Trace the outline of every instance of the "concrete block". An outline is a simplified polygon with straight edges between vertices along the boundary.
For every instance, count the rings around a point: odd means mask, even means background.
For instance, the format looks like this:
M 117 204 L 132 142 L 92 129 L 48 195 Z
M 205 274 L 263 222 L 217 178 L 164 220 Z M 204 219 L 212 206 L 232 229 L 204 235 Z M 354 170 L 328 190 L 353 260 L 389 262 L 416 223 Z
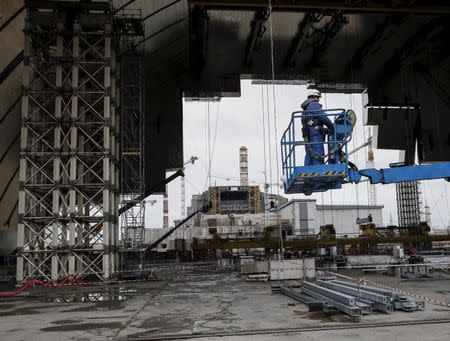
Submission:
M 304 259 L 291 259 L 280 261 L 271 261 L 269 266 L 270 270 L 270 279 L 273 280 L 313 279 L 314 279 L 315 275 L 315 260 L 312 258 L 306 258 Z
M 250 262 L 247 262 L 241 265 L 241 273 L 244 274 L 249 274 L 268 273 L 269 271 L 269 262 L 267 261 L 254 261 Z

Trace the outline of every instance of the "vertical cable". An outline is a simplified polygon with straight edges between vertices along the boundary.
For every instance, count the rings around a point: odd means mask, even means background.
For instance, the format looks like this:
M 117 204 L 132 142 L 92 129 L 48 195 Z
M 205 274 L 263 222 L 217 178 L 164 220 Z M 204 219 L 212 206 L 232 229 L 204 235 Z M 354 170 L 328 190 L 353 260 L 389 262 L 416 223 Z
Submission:
M 267 210 L 268 192 L 267 194 L 268 189 L 267 184 L 268 184 L 267 177 L 267 161 L 266 154 L 267 156 L 266 143 L 266 127 L 265 120 L 264 99 L 264 87 L 262 83 L 261 86 L 261 102 L 262 124 L 262 135 L 264 159 L 264 224 L 267 228 Z
M 273 104 L 274 128 L 274 132 L 275 144 L 277 141 L 277 120 L 276 103 L 274 82 L 275 78 L 274 53 L 273 33 L 272 14 L 272 4 L 271 0 L 268 0 L 269 12 L 269 22 L 270 44 L 271 67 L 272 81 L 272 94 Z M 280 222 L 278 208 L 277 206 L 277 223 L 279 227 L 280 239 L 281 259 L 283 263 L 283 254 L 284 250 L 283 241 L 282 228 Z M 277 179 L 276 183 L 279 181 L 279 167 L 278 152 L 278 148 L 274 148 L 276 149 L 275 155 L 276 159 L 276 164 L 277 170 L 276 168 Z M 279 186 L 280 185 L 276 184 L 277 189 L 278 197 L 280 194 L 280 190 Z M 272 186 L 271 191 L 272 193 Z M 284 272 L 284 265 L 283 270 Z
M 267 123 L 267 127 L 268 147 L 268 153 L 269 161 L 268 159 L 269 176 L 270 194 L 273 194 L 273 190 L 272 188 L 273 184 L 272 167 L 272 147 L 270 123 L 270 111 L 269 90 L 269 86 L 270 85 L 266 84 L 266 105 Z

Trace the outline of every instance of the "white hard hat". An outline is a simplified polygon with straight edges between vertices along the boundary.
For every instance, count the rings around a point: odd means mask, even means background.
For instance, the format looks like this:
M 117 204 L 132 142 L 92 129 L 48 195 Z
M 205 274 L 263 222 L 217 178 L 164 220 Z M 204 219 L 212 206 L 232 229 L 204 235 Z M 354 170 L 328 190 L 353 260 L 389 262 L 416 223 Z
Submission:
M 316 89 L 309 89 L 308 92 L 308 98 L 311 97 L 321 97 L 321 92 Z

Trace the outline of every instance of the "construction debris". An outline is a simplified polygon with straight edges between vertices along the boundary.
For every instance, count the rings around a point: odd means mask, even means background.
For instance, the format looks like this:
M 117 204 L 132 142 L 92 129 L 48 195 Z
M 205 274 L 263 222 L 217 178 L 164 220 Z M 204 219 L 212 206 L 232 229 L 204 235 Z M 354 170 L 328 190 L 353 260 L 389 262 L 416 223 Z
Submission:
M 269 275 L 267 274 L 254 274 L 256 275 L 251 275 L 247 276 L 246 282 L 267 282 L 269 279 Z
M 374 311 L 379 311 L 385 313 L 391 313 L 395 310 L 400 310 L 409 312 L 416 311 L 420 311 L 425 309 L 425 302 L 406 295 L 385 289 L 377 288 L 365 285 L 361 285 L 337 280 L 324 281 L 320 280 L 313 283 L 304 281 L 302 287 L 301 292 L 290 287 L 282 286 L 272 291 L 282 293 L 308 306 L 309 312 L 320 307 L 323 309 L 336 309 L 348 315 L 355 317 L 370 314 Z

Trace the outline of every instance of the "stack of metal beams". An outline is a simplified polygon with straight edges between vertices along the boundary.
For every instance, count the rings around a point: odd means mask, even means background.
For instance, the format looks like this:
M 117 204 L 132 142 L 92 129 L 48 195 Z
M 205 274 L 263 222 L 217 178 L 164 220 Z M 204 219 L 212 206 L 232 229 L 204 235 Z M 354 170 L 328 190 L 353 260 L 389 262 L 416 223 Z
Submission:
M 321 309 L 336 309 L 350 316 L 358 316 L 370 314 L 374 311 L 380 311 L 386 313 L 391 313 L 395 310 L 411 311 L 424 310 L 425 306 L 425 302 L 400 293 L 384 289 L 374 287 L 336 280 L 329 281 L 317 281 L 313 283 L 307 282 L 303 282 L 301 292 L 288 287 L 281 287 L 280 292 L 294 299 L 307 305 L 310 311 Z

